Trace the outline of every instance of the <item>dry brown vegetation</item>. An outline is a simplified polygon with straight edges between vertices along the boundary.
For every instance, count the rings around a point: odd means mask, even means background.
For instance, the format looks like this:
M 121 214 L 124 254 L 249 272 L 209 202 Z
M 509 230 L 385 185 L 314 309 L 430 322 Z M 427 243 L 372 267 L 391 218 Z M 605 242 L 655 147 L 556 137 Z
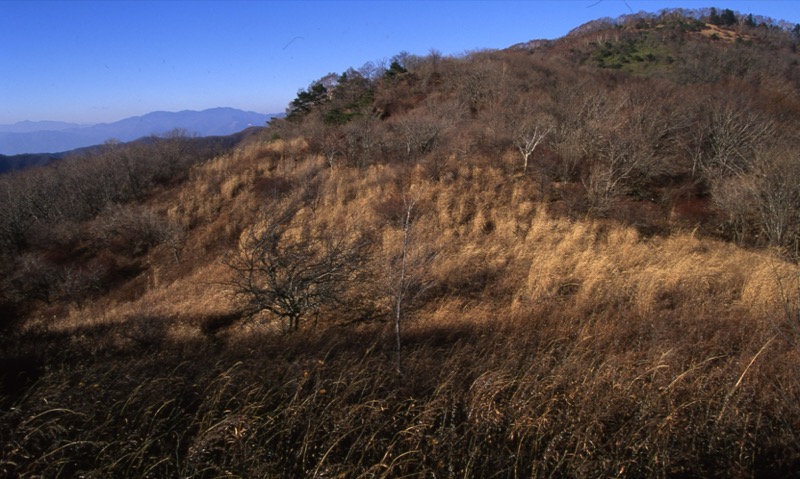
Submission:
M 800 469 L 800 268 L 791 260 L 800 222 L 795 186 L 762 181 L 781 164 L 800 175 L 788 130 L 797 120 L 798 78 L 792 69 L 772 77 L 763 69 L 717 83 L 680 84 L 691 66 L 655 68 L 646 75 L 607 72 L 592 65 L 557 66 L 595 38 L 627 31 L 618 27 L 569 36 L 546 51 L 478 52 L 462 58 L 401 56 L 389 69 L 351 71 L 334 93 L 208 161 L 184 164 L 172 181 L 159 180 L 124 201 L 103 203 L 99 212 L 27 225 L 25 216 L 4 238 L 3 310 L 7 317 L 0 355 L 4 369 L 0 403 L 0 473 L 9 477 L 789 477 Z M 336 267 L 335 288 L 301 295 L 303 311 L 287 335 L 277 312 L 242 300 L 238 258 L 252 258 L 254 240 L 262 241 L 266 264 Z M 512 126 L 529 121 L 544 126 L 545 139 L 527 158 Z M 322 261 L 330 251 L 325 239 L 340 239 L 335 245 L 370 245 L 347 250 L 350 269 Z M 6 178 L 5 192 L 42 175 L 39 170 Z M 735 109 L 726 92 L 738 91 L 747 110 Z M 749 74 L 786 89 L 751 85 Z

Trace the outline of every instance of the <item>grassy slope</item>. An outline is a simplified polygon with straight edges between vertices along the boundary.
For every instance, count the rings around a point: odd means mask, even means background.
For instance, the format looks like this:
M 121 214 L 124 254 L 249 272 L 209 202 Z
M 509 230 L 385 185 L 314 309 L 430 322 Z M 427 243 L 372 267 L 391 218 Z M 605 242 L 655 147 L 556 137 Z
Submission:
M 0 467 L 9 476 L 166 477 L 266 477 L 383 477 L 444 475 L 456 477 L 575 476 L 746 476 L 797 470 L 799 421 L 798 340 L 784 321 L 778 277 L 797 280 L 797 270 L 764 252 L 751 252 L 686 233 L 643 239 L 632 229 L 604 221 L 555 219 L 537 202 L 537 183 L 484 163 L 449 163 L 440 181 L 432 181 L 423 168 L 386 165 L 329 170 L 321 159 L 310 157 L 295 163 L 276 160 L 276 144 L 255 144 L 198 167 L 180 191 L 167 191 L 151 205 L 193 229 L 178 264 L 163 245 L 150 252 L 148 274 L 120 292 L 70 311 L 57 322 L 41 315 L 14 346 L 14 357 L 39 366 L 39 379 L 2 415 L 2 461 Z M 332 218 L 374 230 L 384 252 L 398 251 L 397 224 L 387 220 L 387 198 L 414 194 L 419 208 L 414 240 L 438 252 L 426 273 L 435 286 L 405 324 L 402 372 L 395 372 L 390 327 L 383 322 L 351 327 L 326 325 L 291 336 L 274 335 L 268 323 L 239 321 L 214 331 L 213 322 L 236 310 L 221 282 L 227 273 L 219 258 L 253 219 L 254 207 L 273 207 L 306 189 L 266 193 L 258 186 L 278 176 L 296 185 L 319 179 L 314 211 L 302 211 L 319 221 Z

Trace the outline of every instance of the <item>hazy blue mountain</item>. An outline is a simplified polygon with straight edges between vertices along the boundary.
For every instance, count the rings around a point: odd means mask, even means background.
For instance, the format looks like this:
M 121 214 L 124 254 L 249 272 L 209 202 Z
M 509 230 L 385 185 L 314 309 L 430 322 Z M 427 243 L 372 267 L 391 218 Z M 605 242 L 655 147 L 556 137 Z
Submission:
M 276 115 L 250 112 L 229 108 L 215 108 L 202 111 L 155 112 L 110 123 L 104 123 L 87 126 L 73 125 L 60 122 L 22 122 L 11 125 L 0 125 L 0 154 L 9 155 L 28 153 L 44 153 L 61 152 L 87 146 L 99 144 L 111 139 L 127 142 L 146 136 L 162 134 L 178 128 L 183 129 L 191 135 L 204 136 L 220 136 L 232 134 L 251 126 L 264 126 L 267 121 Z
M 68 129 L 84 127 L 90 125 L 84 125 L 73 123 L 54 121 L 22 121 L 12 124 L 0 124 L 0 132 L 19 133 L 24 133 L 40 131 L 59 131 Z

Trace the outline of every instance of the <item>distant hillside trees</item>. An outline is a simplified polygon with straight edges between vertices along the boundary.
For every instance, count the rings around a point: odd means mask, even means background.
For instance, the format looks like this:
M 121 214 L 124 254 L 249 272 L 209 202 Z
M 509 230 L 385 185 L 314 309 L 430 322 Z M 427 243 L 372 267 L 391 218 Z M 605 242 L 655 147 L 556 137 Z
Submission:
M 737 24 L 738 20 L 735 13 L 731 10 L 726 8 L 720 13 L 717 12 L 716 8 L 711 7 L 708 19 L 708 23 L 719 26 L 732 26 Z
M 108 207 L 133 201 L 141 202 L 159 185 L 181 181 L 193 164 L 213 156 L 220 150 L 208 140 L 191 138 L 181 131 L 174 131 L 163 137 L 127 144 L 110 141 L 101 148 L 86 155 L 64 159 L 46 168 L 35 169 L 4 175 L 0 179 L 0 193 L 7 199 L 7 207 L 0 212 L 0 244 L 7 253 L 24 249 L 31 239 L 26 235 L 33 225 L 50 226 L 65 222 L 83 221 L 94 217 Z
M 766 225 L 770 215 L 751 208 L 745 213 L 730 200 L 732 177 L 757 175 L 755 153 L 772 140 L 784 145 L 793 143 L 787 129 L 800 110 L 800 101 L 791 92 L 800 82 L 792 32 L 784 24 L 764 17 L 742 15 L 729 9 L 675 10 L 596 22 L 556 42 L 501 51 L 478 51 L 447 58 L 435 51 L 425 57 L 401 53 L 385 64 L 371 64 L 339 75 L 329 74 L 301 93 L 292 105 L 294 127 L 275 129 L 287 138 L 301 137 L 309 141 L 310 153 L 320 154 L 331 167 L 338 164 L 366 168 L 377 162 L 395 162 L 422 166 L 435 177 L 442 175 L 450 161 L 475 161 L 478 157 L 509 172 L 520 170 L 539 182 L 540 197 L 564 201 L 565 209 L 625 220 L 634 215 L 630 205 L 650 203 L 648 208 L 667 209 L 684 194 L 666 192 L 677 184 L 703 201 L 708 199 L 717 209 L 706 211 L 709 231 L 750 244 L 790 244 L 795 233 L 780 233 Z M 729 30 L 739 39 L 725 45 L 701 33 L 707 22 Z M 771 200 L 762 193 L 751 198 L 749 205 Z M 740 191 L 752 191 L 757 181 Z M 767 53 L 761 44 L 775 47 Z
M 92 295 L 103 292 L 115 279 L 137 270 L 136 259 L 158 244 L 169 243 L 174 259 L 179 260 L 181 228 L 143 204 L 157 187 L 179 182 L 186 178 L 192 165 L 216 155 L 226 147 L 217 140 L 189 138 L 184 132 L 176 131 L 163 137 L 127 144 L 111 142 L 85 155 L 63 159 L 47 167 L 30 169 L 0 176 L 0 196 L 4 203 L 0 215 L 0 310 L 35 301 L 51 302 L 58 299 L 79 302 Z
M 290 104 L 286 118 L 289 120 L 299 120 L 304 115 L 308 114 L 314 106 L 318 105 L 325 101 L 328 97 L 328 90 L 324 84 L 318 81 L 309 86 L 308 89 L 300 91 L 297 96 Z

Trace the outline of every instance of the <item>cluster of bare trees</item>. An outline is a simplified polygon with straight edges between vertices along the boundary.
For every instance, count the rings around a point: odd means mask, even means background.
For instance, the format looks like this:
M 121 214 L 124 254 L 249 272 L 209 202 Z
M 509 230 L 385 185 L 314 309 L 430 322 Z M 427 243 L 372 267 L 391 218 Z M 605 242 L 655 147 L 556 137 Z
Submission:
M 216 147 L 208 142 L 187 137 L 184 132 L 176 131 L 163 137 L 130 144 L 121 144 L 112 141 L 90 153 L 65 159 L 51 165 L 0 176 L 0 192 L 4 205 L 0 212 L 0 277 L 0 304 L 11 305 L 33 300 L 48 302 L 61 299 L 80 302 L 94 294 L 105 291 L 118 275 L 133 267 L 136 259 L 154 246 L 164 243 L 168 244 L 175 260 L 179 261 L 184 232 L 181 227 L 154 211 L 144 203 L 157 185 L 178 181 L 187 174 L 190 166 L 216 153 Z
M 164 137 L 145 142 L 125 144 L 110 141 L 96 152 L 63 160 L 45 168 L 38 168 L 0 176 L 0 194 L 6 206 L 0 211 L 0 253 L 9 254 L 23 250 L 37 239 L 32 236 L 38 228 L 50 230 L 63 224 L 88 220 L 110 207 L 131 202 L 142 202 L 152 191 L 156 185 L 174 181 L 193 164 L 207 157 L 205 153 L 193 147 L 192 140 L 182 132 L 176 131 Z
M 711 120 L 699 134 L 704 141 L 705 148 L 700 148 L 695 158 L 700 173 L 710 187 L 712 200 L 725 214 L 724 226 L 731 237 L 738 242 L 751 242 L 784 248 L 796 258 L 800 241 L 800 158 L 797 154 L 797 140 L 790 134 L 779 130 L 771 119 L 744 109 L 729 105 L 712 113 Z
M 790 167 L 791 123 L 796 120 L 798 99 L 790 91 L 800 84 L 800 77 L 792 65 L 794 33 L 772 20 L 725 13 L 737 21 L 721 25 L 749 38 L 726 46 L 700 35 L 686 38 L 704 27 L 713 12 L 670 10 L 657 15 L 633 16 L 579 31 L 562 40 L 527 50 L 523 47 L 502 52 L 478 51 L 447 58 L 435 51 L 426 56 L 403 54 L 387 62 L 347 73 L 328 85 L 330 99 L 303 117 L 294 133 L 309 138 L 312 151 L 324 155 L 332 167 L 338 163 L 363 167 L 375 162 L 416 162 L 437 166 L 443 158 L 488 159 L 498 164 L 513 151 L 520 162 L 504 168 L 539 180 L 540 197 L 547 197 L 552 181 L 580 185 L 582 197 L 570 199 L 572 207 L 598 215 L 618 215 L 615 209 L 622 199 L 648 200 L 669 211 L 671 196 L 662 188 L 680 184 L 699 195 L 710 196 L 722 221 L 722 235 L 750 243 L 789 246 L 797 235 L 778 205 L 790 202 L 789 186 L 769 179 L 778 162 Z M 558 54 L 569 48 L 568 61 L 586 62 L 598 48 L 614 49 L 614 41 L 639 56 L 651 51 L 648 69 L 638 75 L 565 67 Z M 757 38 L 775 47 L 768 53 L 756 42 Z

